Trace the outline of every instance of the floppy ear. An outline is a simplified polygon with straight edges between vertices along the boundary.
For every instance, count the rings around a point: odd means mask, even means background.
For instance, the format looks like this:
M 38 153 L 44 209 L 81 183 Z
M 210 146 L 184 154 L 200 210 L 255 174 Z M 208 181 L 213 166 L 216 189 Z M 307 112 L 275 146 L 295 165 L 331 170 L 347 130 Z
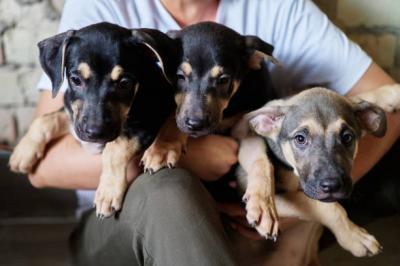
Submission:
M 64 69 L 65 57 L 68 44 L 71 37 L 72 37 L 74 33 L 73 29 L 68 31 L 54 36 L 46 39 L 38 43 L 39 51 L 39 55 L 40 63 L 43 69 L 50 79 L 52 83 L 52 94 L 53 98 L 56 96 L 63 82 L 64 76 Z
M 353 109 L 361 126 L 363 130 L 372 135 L 378 137 L 382 137 L 385 135 L 387 127 L 386 122 L 386 115 L 383 109 L 369 102 L 357 98 L 356 100 L 353 100 Z
M 247 48 L 249 57 L 248 59 L 248 63 L 249 67 L 256 70 L 261 68 L 262 64 L 265 61 L 263 60 L 270 61 L 275 64 L 279 65 L 279 63 L 272 55 L 274 48 L 271 44 L 265 42 L 258 37 L 256 36 L 244 36 L 245 42 L 245 44 Z
M 284 101 L 282 100 L 277 100 L 268 103 L 263 107 L 257 110 L 251 112 L 247 114 L 236 124 L 231 133 L 233 137 L 238 139 L 242 139 L 250 134 L 251 130 L 262 136 L 271 136 L 275 133 L 278 132 L 282 125 L 282 122 L 290 106 L 283 105 Z
M 157 59 L 159 63 L 164 76 L 168 82 L 172 84 L 173 77 L 175 76 L 176 69 L 178 64 L 179 46 L 177 42 L 165 34 L 160 31 L 153 29 L 132 29 L 132 35 L 135 42 L 141 43 L 147 47 Z
M 170 38 L 174 39 L 178 39 L 180 37 L 181 31 L 179 30 L 170 30 L 166 33 Z

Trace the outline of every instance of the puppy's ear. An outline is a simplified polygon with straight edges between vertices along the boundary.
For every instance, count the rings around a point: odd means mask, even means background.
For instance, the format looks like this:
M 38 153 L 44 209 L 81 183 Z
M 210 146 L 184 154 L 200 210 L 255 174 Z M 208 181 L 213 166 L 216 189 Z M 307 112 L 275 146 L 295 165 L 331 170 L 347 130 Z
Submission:
M 386 115 L 383 109 L 369 102 L 358 99 L 353 99 L 353 109 L 361 126 L 363 130 L 372 135 L 378 137 L 382 137 L 385 135 L 387 127 L 386 120 Z
M 249 57 L 248 60 L 248 64 L 251 69 L 256 69 L 254 70 L 260 69 L 264 60 L 270 61 L 275 64 L 279 65 L 279 63 L 272 55 L 274 48 L 271 44 L 265 42 L 258 37 L 256 36 L 244 36 L 246 48 L 247 48 L 247 52 Z
M 179 45 L 176 41 L 160 31 L 153 29 L 133 29 L 132 32 L 132 36 L 135 42 L 140 43 L 147 47 L 156 58 L 159 63 L 164 76 L 168 82 L 172 84 L 172 80 L 175 74 L 176 69 L 178 64 L 179 49 Z
M 69 30 L 69 31 L 55 35 L 55 36 L 48 38 L 38 43 L 40 64 L 45 72 L 49 77 L 52 83 L 52 94 L 53 98 L 56 96 L 63 82 L 64 78 L 64 71 L 65 57 L 67 49 L 70 39 L 74 34 L 74 30 Z
M 249 135 L 251 130 L 262 136 L 268 137 L 272 137 L 275 133 L 279 132 L 282 125 L 282 122 L 287 112 L 290 107 L 283 104 L 285 102 L 282 100 L 277 100 L 269 103 L 263 107 L 257 110 L 251 112 L 247 114 L 236 124 L 231 133 L 234 138 L 241 139 Z
M 170 38 L 175 39 L 176 39 L 180 38 L 181 32 L 180 30 L 170 30 L 166 33 Z

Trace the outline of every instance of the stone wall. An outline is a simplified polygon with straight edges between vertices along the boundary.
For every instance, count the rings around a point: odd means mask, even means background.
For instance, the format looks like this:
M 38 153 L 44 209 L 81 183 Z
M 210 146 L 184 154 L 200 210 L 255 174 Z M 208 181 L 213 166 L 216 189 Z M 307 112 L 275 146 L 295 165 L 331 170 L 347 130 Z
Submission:
M 59 0 L 0 0 L 0 142 L 14 143 L 17 137 L 26 130 L 34 115 L 35 105 L 38 95 L 35 86 L 41 74 L 41 71 L 38 60 L 38 50 L 35 44 L 42 39 L 56 32 L 57 28 L 63 1 Z
M 38 94 L 34 87 L 41 73 L 37 60 L 38 52 L 36 45 L 38 41 L 55 33 L 57 28 L 61 9 L 63 4 L 63 0 L 0 0 L 0 142 L 14 143 L 18 136 L 26 130 L 34 114 L 34 109 Z M 361 45 L 378 63 L 400 82 L 400 0 L 314 0 L 326 12 L 329 17 L 355 41 Z

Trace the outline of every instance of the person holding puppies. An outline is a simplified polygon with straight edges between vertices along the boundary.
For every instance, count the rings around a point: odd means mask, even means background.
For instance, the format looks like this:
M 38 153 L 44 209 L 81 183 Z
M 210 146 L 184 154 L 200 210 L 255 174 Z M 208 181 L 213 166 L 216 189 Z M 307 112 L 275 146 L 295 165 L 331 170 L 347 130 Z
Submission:
M 129 223 L 114 217 L 101 221 L 97 219 L 93 211 L 88 211 L 81 220 L 81 227 L 75 232 L 77 261 L 85 265 L 136 265 L 147 264 L 170 265 L 235 265 L 246 260 L 250 262 L 251 254 L 265 254 L 266 250 L 250 251 L 242 244 L 260 239 L 258 234 L 246 225 L 244 217 L 245 212 L 240 204 L 218 204 L 219 209 L 232 219 L 221 221 L 215 203 L 200 181 L 215 181 L 228 172 L 237 161 L 238 144 L 232 138 L 218 135 L 208 136 L 189 140 L 187 154 L 181 160 L 178 166 L 189 171 L 177 169 L 160 171 L 153 176 L 141 174 L 137 157 L 131 162 L 127 171 L 128 179 L 136 181 L 128 190 L 121 213 Z M 128 28 L 155 28 L 165 32 L 169 30 L 179 30 L 183 27 L 203 21 L 213 21 L 226 25 L 242 34 L 255 35 L 275 46 L 274 55 L 283 64 L 284 68 L 268 64 L 272 80 L 279 97 L 291 95 L 312 84 L 323 84 L 341 94 L 351 96 L 395 82 L 357 46 L 346 38 L 310 0 L 277 0 L 257 1 L 201 0 L 101 1 L 90 0 L 84 1 L 66 0 L 59 31 L 63 32 L 72 29 L 78 29 L 94 23 L 106 21 Z M 81 148 L 71 135 L 66 135 L 53 142 L 29 179 L 34 187 L 53 187 L 78 190 L 78 200 L 82 201 L 86 197 L 93 199 L 92 189 L 97 187 L 100 175 L 101 161 L 99 156 L 90 155 Z M 386 136 L 380 140 L 366 136 L 361 140 L 352 175 L 354 183 L 360 179 L 385 153 L 397 139 L 400 133 L 400 114 L 388 115 L 388 130 Z M 44 75 L 37 87 L 41 90 L 36 115 L 52 112 L 63 106 L 63 92 L 66 88 L 65 82 L 55 100 L 51 100 L 51 83 Z M 304 249 L 287 264 L 298 263 L 305 260 Z M 316 228 L 305 226 L 305 234 L 311 233 Z M 250 239 L 245 239 L 232 232 L 232 228 Z M 240 250 L 245 256 L 239 258 L 234 250 Z M 281 235 L 290 234 L 293 229 L 289 229 Z M 274 259 L 269 258 L 269 265 L 274 265 Z

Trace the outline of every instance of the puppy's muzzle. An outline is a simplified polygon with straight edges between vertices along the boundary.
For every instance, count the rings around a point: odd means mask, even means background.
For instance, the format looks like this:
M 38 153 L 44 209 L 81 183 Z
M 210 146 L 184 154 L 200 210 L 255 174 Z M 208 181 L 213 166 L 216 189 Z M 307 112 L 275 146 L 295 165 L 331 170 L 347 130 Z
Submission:
M 305 194 L 309 197 L 313 199 L 319 200 L 325 202 L 332 202 L 345 199 L 349 197 L 351 193 L 352 189 L 352 182 L 350 177 L 346 176 L 342 176 L 340 177 L 329 177 L 320 179 L 316 178 L 310 180 L 306 182 L 301 182 L 301 185 Z
M 200 131 L 207 127 L 209 123 L 204 119 L 192 118 L 186 118 L 185 121 L 185 125 L 189 130 L 194 131 Z

